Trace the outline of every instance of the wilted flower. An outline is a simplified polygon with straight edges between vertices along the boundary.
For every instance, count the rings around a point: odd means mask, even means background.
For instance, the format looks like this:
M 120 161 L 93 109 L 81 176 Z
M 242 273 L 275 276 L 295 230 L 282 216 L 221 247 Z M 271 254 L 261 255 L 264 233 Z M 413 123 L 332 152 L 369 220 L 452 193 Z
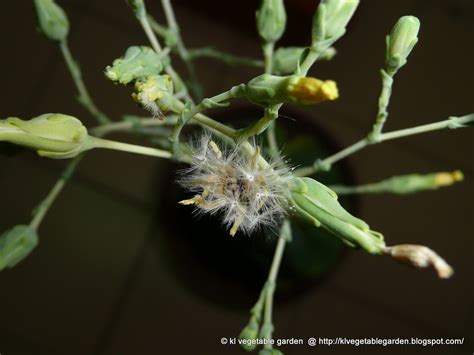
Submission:
M 173 84 L 170 77 L 167 75 L 154 75 L 152 76 L 144 77 L 136 81 L 132 95 L 133 99 L 151 113 L 155 117 L 161 117 L 163 112 L 172 111 L 175 100 L 173 97 Z
M 432 267 L 437 273 L 440 278 L 448 278 L 452 276 L 453 270 L 449 264 L 435 252 L 426 246 L 407 244 L 402 244 L 384 248 L 384 253 L 389 255 L 399 261 L 413 266 L 419 268 L 425 268 Z
M 260 150 L 257 146 L 252 153 L 240 145 L 230 148 L 226 147 L 222 149 L 207 135 L 200 139 L 193 149 L 191 168 L 185 171 L 181 181 L 182 185 L 190 191 L 196 193 L 195 197 L 179 202 L 185 205 L 195 205 L 199 213 L 221 214 L 224 224 L 230 229 L 230 233 L 233 237 L 239 229 L 243 233 L 249 234 L 257 228 L 266 226 L 274 227 L 285 213 L 288 190 L 288 182 L 291 178 L 288 168 L 273 162 L 264 165 L 260 161 Z

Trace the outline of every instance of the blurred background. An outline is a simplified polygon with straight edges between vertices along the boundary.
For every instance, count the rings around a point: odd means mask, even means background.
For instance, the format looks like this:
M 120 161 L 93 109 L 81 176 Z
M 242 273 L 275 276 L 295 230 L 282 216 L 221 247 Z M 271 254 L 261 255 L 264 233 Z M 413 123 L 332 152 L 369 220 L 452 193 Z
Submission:
M 248 320 L 248 311 L 256 300 L 270 262 L 274 240 L 262 236 L 230 238 L 214 220 L 193 221 L 188 210 L 175 205 L 181 193 L 173 182 L 176 166 L 147 157 L 109 151 L 95 151 L 87 155 L 75 175 L 51 209 L 40 230 L 40 244 L 30 257 L 18 266 L 0 273 L 0 355 L 37 354 L 242 354 L 238 346 L 220 345 L 220 337 L 236 337 Z M 281 348 L 287 355 L 317 352 L 321 354 L 390 353 L 471 354 L 473 350 L 473 205 L 473 132 L 468 128 L 454 132 L 447 130 L 388 142 L 359 152 L 340 165 L 332 178 L 348 183 L 374 182 L 398 174 L 462 170 L 467 180 L 452 187 L 405 197 L 385 195 L 360 196 L 348 202 L 353 211 L 385 235 L 388 244 L 411 243 L 428 245 L 448 260 L 457 272 L 451 280 L 438 280 L 432 272 L 419 272 L 388 259 L 351 250 L 343 251 L 335 244 L 315 245 L 315 254 L 287 254 L 274 314 L 275 338 L 342 337 L 376 337 L 465 338 L 463 346 L 437 347 L 395 346 L 390 347 L 290 346 Z M 374 121 L 380 87 L 379 70 L 383 64 L 385 36 L 400 16 L 411 14 L 421 18 L 420 41 L 396 77 L 386 130 L 395 130 L 472 113 L 474 6 L 472 0 L 410 0 L 388 1 L 363 0 L 345 36 L 335 44 L 339 54 L 330 62 L 319 63 L 311 72 L 319 78 L 337 80 L 341 95 L 339 100 L 312 108 L 289 108 L 280 119 L 283 138 L 304 131 L 318 142 L 305 147 L 323 156 L 354 142 L 364 136 Z M 11 1 L 3 5 L 0 24 L 2 83 L 1 116 L 33 117 L 46 112 L 59 112 L 76 115 L 91 128 L 96 123 L 75 100 L 75 89 L 56 46 L 37 33 L 32 1 Z M 102 70 L 130 46 L 148 43 L 125 1 L 60 0 L 71 21 L 70 48 L 81 65 L 86 83 L 99 107 L 116 120 L 124 113 L 144 114 L 129 98 L 129 90 L 105 81 Z M 224 2 L 175 0 L 175 9 L 186 45 L 191 48 L 210 45 L 233 54 L 258 58 L 262 57 L 253 18 L 259 1 Z M 1 231 L 30 220 L 31 210 L 41 201 L 60 175 L 66 163 L 39 158 L 35 153 L 4 144 L 0 145 Z M 256 69 L 230 66 L 210 59 L 196 61 L 198 74 L 207 95 L 217 94 L 260 73 Z M 304 46 L 309 43 L 311 18 L 318 1 L 287 0 L 288 24 L 281 46 Z M 217 112 L 219 119 L 247 118 L 257 113 L 245 102 L 237 102 L 229 115 Z M 307 274 L 290 259 L 323 260 L 328 250 L 334 252 L 326 263 Z M 149 12 L 164 24 L 164 17 L 158 0 L 147 1 Z M 148 144 L 146 140 L 117 134 L 116 139 Z M 178 72 L 184 69 L 175 59 Z

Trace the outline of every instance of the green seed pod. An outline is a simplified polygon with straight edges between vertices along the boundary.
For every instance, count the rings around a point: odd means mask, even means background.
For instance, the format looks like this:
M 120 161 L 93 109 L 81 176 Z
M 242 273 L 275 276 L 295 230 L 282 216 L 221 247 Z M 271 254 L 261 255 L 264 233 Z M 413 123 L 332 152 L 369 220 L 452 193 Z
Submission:
M 261 7 L 256 13 L 256 17 L 257 29 L 260 36 L 265 42 L 273 43 L 279 40 L 285 31 L 286 25 L 286 14 L 283 0 L 262 0 Z
M 239 339 L 246 340 L 249 342 L 242 343 L 241 346 L 244 350 L 249 352 L 254 350 L 257 346 L 256 342 L 252 342 L 252 341 L 257 339 L 258 338 L 259 330 L 259 325 L 255 317 L 252 317 L 247 325 L 241 332 L 239 336 Z
M 312 28 L 312 38 L 313 46 L 317 46 L 318 43 L 325 41 L 330 41 L 332 43 L 344 34 L 348 23 L 352 17 L 359 3 L 359 0 L 321 0 L 320 4 L 314 14 Z
M 338 202 L 336 193 L 324 185 L 311 178 L 295 178 L 291 184 L 290 212 L 308 221 L 318 227 L 321 226 L 341 239 L 347 244 L 360 247 L 370 253 L 377 254 L 381 254 L 385 245 L 383 237 L 380 233 L 370 230 L 369 226 L 364 221 L 353 216 L 342 207 Z
M 36 231 L 28 225 L 18 225 L 0 235 L 0 270 L 13 267 L 29 255 L 38 243 L 38 237 Z
M 112 65 L 106 67 L 105 72 L 106 77 L 112 81 L 118 83 L 125 85 L 139 78 L 153 75 L 157 75 L 162 72 L 164 64 L 163 63 L 163 58 L 158 55 L 154 50 L 149 47 L 143 46 L 130 46 L 123 56 L 113 61 Z
M 37 15 L 41 31 L 43 32 L 45 36 L 52 40 L 59 41 L 64 41 L 67 37 L 69 30 L 69 22 L 67 16 L 62 8 L 56 4 L 53 0 L 34 0 Z
M 0 120 L 0 141 L 5 141 L 24 146 L 36 150 L 40 156 L 58 159 L 73 158 L 83 151 L 91 148 L 87 130 L 79 120 L 74 117 L 62 114 L 47 113 L 26 121 L 15 117 L 11 117 L 4 120 Z
M 415 16 L 402 16 L 397 22 L 390 33 L 386 38 L 386 64 L 389 70 L 393 72 L 397 71 L 400 68 L 407 62 L 407 58 L 414 47 L 418 40 L 418 34 L 420 26 L 420 21 Z

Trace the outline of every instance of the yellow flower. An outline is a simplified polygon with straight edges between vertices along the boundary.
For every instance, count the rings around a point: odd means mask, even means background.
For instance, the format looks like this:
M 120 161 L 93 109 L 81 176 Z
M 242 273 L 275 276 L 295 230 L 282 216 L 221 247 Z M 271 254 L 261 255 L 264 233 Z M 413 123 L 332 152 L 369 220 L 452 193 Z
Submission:
M 322 81 L 316 78 L 308 77 L 300 77 L 296 82 L 289 85 L 288 88 L 288 94 L 302 104 L 315 104 L 326 101 L 337 99 L 339 95 L 336 82 L 329 80 Z

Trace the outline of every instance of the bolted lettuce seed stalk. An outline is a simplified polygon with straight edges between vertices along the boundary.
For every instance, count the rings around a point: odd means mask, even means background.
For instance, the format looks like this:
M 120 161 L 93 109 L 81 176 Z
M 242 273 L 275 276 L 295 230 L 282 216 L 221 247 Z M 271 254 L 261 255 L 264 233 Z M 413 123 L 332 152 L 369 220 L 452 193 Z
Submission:
M 402 16 L 397 22 L 390 33 L 386 38 L 386 63 L 388 71 L 395 72 L 407 62 L 407 58 L 418 40 L 418 34 L 420 26 L 420 21 L 415 16 Z
M 107 66 L 105 70 L 106 77 L 111 81 L 125 85 L 139 78 L 152 75 L 157 75 L 161 73 L 164 67 L 163 58 L 152 49 L 146 46 L 130 46 L 123 56 L 114 60 L 111 66 Z
M 273 43 L 279 40 L 285 31 L 286 23 L 286 15 L 283 0 L 262 0 L 262 4 L 260 8 L 256 13 L 257 29 L 261 39 L 269 43 Z
M 31 148 L 37 151 L 38 155 L 56 159 L 62 159 L 75 157 L 81 152 L 92 148 L 92 144 L 88 136 L 87 130 L 77 118 L 67 115 L 55 113 L 47 113 L 39 116 L 27 121 L 15 117 L 11 117 L 0 121 L 0 141 L 5 141 Z
M 45 36 L 52 40 L 57 41 L 63 41 L 67 38 L 69 30 L 69 22 L 67 17 L 63 9 L 59 6 L 52 0 L 34 0 L 37 15 L 41 31 L 43 32 Z
M 360 247 L 372 254 L 382 254 L 384 250 L 385 246 L 384 240 L 382 234 L 371 230 L 366 222 L 353 216 L 342 207 L 338 202 L 336 193 L 324 185 L 313 179 L 309 178 L 294 178 L 290 184 L 291 191 L 290 198 L 290 212 L 308 221 L 318 227 L 322 227 L 340 238 L 348 245 L 354 247 Z
M 359 3 L 359 0 L 322 0 L 315 13 L 313 18 L 312 31 L 312 45 L 317 46 L 325 42 L 333 43 L 345 33 L 347 25 L 354 13 Z
M 18 225 L 0 235 L 0 270 L 13 267 L 29 255 L 38 243 L 38 236 L 36 230 L 27 225 Z
M 245 87 L 243 91 L 243 95 L 255 103 L 266 105 L 271 105 L 286 102 L 291 102 L 304 105 L 315 104 L 330 100 L 334 100 L 338 98 L 338 91 L 336 83 L 331 80 L 322 81 L 320 79 L 295 75 L 285 76 L 279 76 L 267 74 L 263 74 L 252 79 Z

